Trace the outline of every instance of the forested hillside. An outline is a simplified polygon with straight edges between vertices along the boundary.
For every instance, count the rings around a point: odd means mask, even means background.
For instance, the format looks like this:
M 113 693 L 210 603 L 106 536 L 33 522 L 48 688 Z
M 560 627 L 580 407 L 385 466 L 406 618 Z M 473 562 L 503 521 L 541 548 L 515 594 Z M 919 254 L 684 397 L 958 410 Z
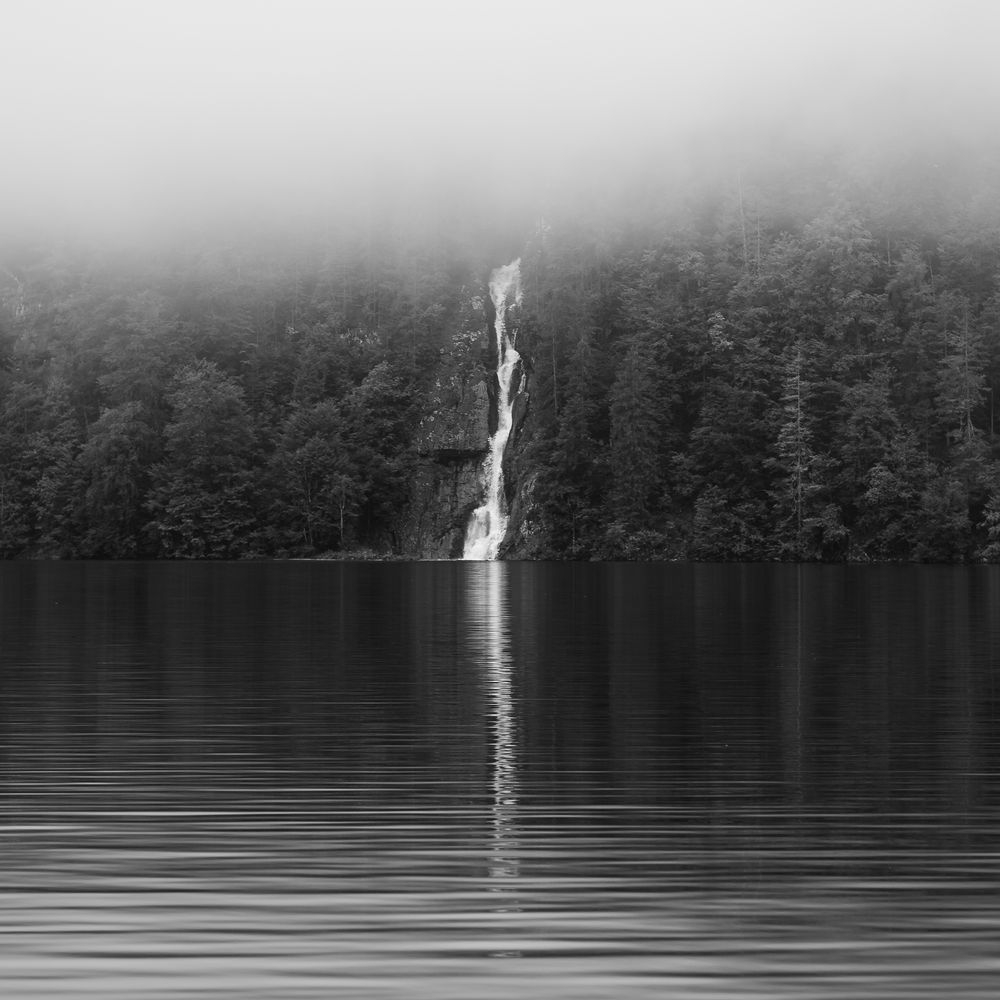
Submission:
M 832 559 L 992 560 L 1000 557 L 1000 458 L 994 390 L 1000 379 L 1000 161 L 951 149 L 885 161 L 769 156 L 677 183 L 644 175 L 623 192 L 572 193 L 497 229 L 481 218 L 434 231 L 392 224 L 234 235 L 214 231 L 135 250 L 40 238 L 0 247 L 0 553 L 4 557 L 214 557 L 305 556 L 364 548 L 413 556 L 397 533 L 415 463 L 414 437 L 461 332 L 486 326 L 481 302 L 490 269 L 520 254 L 524 292 L 519 344 L 529 373 L 530 410 L 517 446 L 519 510 L 507 554 L 533 558 Z
M 253 238 L 226 244 L 214 241 L 132 258 L 79 246 L 22 246 L 5 261 L 0 389 L 0 552 L 7 557 L 234 557 L 311 554 L 369 543 L 391 547 L 390 522 L 405 498 L 408 448 L 424 391 L 439 365 L 442 341 L 476 280 L 468 259 L 439 247 L 406 246 L 405 261 L 389 243 L 342 235 L 313 243 Z

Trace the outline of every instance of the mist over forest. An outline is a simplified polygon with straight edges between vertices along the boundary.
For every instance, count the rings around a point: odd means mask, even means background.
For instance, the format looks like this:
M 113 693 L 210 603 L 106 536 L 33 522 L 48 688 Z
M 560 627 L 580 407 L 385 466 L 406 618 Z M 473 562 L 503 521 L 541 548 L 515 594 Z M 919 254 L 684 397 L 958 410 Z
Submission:
M 704 4 L 580 3 L 570 12 L 559 4 L 405 3 L 226 2 L 160 4 L 105 0 L 85 6 L 61 0 L 45 0 L 6 15 L 1 120 L 5 140 L 0 197 L 6 231 L 147 243 L 211 226 L 332 226 L 382 215 L 436 230 L 528 226 L 557 207 L 571 213 L 598 200 L 643 211 L 648 196 L 684 198 L 676 188 L 700 177 L 731 186 L 735 173 L 770 155 L 804 157 L 795 170 L 815 169 L 814 157 L 852 156 L 883 161 L 992 143 L 1000 78 L 992 50 L 1000 15 L 986 2 L 961 2 L 944 9 L 928 3 L 717 2 Z
M 513 520 L 503 554 L 536 558 L 856 559 L 992 560 L 1000 556 L 1000 470 L 994 389 L 1000 382 L 1000 67 L 991 50 L 1000 34 L 1000 10 L 992 3 L 928 3 L 486 4 L 130 3 L 37 3 L 3 16 L 9 51 L 0 70 L 0 470 L 0 554 L 4 557 L 237 557 L 370 551 L 407 556 L 445 553 L 470 510 L 457 470 L 477 449 L 432 443 L 427 428 L 491 377 L 486 288 L 491 270 L 520 256 L 524 296 L 517 323 L 529 399 L 506 473 Z M 447 508 L 432 545 L 423 509 Z

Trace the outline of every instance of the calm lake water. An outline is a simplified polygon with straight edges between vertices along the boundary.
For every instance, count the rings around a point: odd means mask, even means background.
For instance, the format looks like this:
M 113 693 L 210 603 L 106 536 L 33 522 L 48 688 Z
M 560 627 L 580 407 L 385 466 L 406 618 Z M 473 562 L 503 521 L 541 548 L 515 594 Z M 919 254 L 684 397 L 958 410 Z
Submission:
M 1000 987 L 1000 731 L 997 723 L 1000 571 L 992 568 L 298 563 L 294 564 L 0 564 L 0 995 L 6 998 L 566 998 L 995 998 Z

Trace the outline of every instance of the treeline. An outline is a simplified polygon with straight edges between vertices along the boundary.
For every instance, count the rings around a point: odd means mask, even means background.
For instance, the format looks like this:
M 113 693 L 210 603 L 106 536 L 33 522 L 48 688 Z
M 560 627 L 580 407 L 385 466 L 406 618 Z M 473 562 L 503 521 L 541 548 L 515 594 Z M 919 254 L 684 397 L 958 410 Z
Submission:
M 370 546 L 385 552 L 393 547 L 392 521 L 406 497 L 410 441 L 425 387 L 434 375 L 447 334 L 480 286 L 466 254 L 442 244 L 406 245 L 385 233 L 364 240 L 339 236 L 305 242 L 190 246 L 131 259 L 82 249 L 20 248 L 0 276 L 4 317 L 0 332 L 0 554 L 4 557 L 114 558 L 298 556 Z
M 535 509 L 528 519 L 526 554 L 561 558 L 743 560 L 994 560 L 1000 557 L 1000 399 L 993 401 L 1000 374 L 1000 195 L 985 162 L 916 163 L 894 175 L 843 167 L 832 177 L 817 171 L 812 189 L 798 177 L 732 177 L 728 195 L 694 201 L 658 231 L 603 235 L 568 227 L 538 230 L 524 256 L 525 303 L 535 390 L 529 472 Z
M 514 554 L 554 558 L 828 559 L 993 560 L 1000 557 L 1000 399 L 1000 170 L 996 161 L 924 157 L 907 164 L 769 162 L 670 188 L 647 176 L 626 198 L 562 205 L 520 240 L 524 298 L 519 346 L 530 369 L 531 404 L 516 464 L 525 516 Z M 406 548 L 394 533 L 418 459 L 412 441 L 457 334 L 483 325 L 474 305 L 490 270 L 519 253 L 508 240 L 489 245 L 459 222 L 447 238 L 391 228 L 225 243 L 214 238 L 125 257 L 41 244 L 5 248 L 0 270 L 0 554 L 4 557 L 235 557 L 309 555 L 368 546 L 384 552 Z

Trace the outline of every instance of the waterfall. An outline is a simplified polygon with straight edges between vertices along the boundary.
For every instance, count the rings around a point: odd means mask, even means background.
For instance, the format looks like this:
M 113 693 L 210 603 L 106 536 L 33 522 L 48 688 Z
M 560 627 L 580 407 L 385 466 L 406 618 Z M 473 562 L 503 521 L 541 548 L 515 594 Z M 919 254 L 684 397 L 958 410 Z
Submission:
M 507 527 L 506 499 L 504 495 L 502 463 L 504 451 L 512 426 L 512 405 L 521 388 L 521 378 L 519 374 L 516 387 L 511 385 L 521 356 L 514 348 L 515 335 L 507 335 L 507 311 L 511 303 L 520 306 L 521 298 L 519 259 L 497 269 L 491 275 L 489 288 L 496 315 L 494 325 L 497 349 L 497 427 L 489 442 L 489 451 L 483 467 L 486 489 L 484 503 L 473 512 L 467 527 L 463 558 L 473 560 L 494 560 Z

